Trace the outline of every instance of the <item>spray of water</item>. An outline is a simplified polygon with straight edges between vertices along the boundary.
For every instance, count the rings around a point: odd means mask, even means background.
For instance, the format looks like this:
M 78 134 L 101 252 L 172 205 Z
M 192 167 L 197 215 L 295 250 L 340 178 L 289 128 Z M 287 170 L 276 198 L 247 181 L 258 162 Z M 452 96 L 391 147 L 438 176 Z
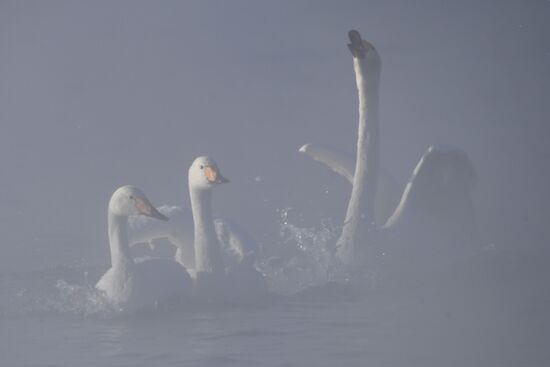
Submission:
M 318 226 L 304 227 L 294 224 L 298 221 L 294 208 L 289 207 L 277 210 L 280 220 L 280 238 L 278 243 L 271 253 L 263 257 L 259 262 L 258 266 L 266 277 L 271 291 L 282 296 L 288 296 L 295 295 L 310 289 L 320 288 L 330 284 L 348 284 L 357 278 L 357 274 L 351 274 L 338 258 L 336 250 L 336 240 L 341 231 L 340 227 L 334 225 L 330 218 L 323 219 Z M 372 275 L 360 274 L 363 282 L 365 277 L 372 279 Z
M 0 305 L 0 315 L 7 316 L 59 315 L 71 315 L 86 318 L 111 318 L 127 312 L 109 302 L 102 292 L 97 290 L 90 279 L 95 279 L 103 269 L 92 268 L 80 265 L 78 266 L 59 266 L 34 272 L 5 274 L 0 277 L 2 285 L 2 293 L 10 296 L 3 299 Z

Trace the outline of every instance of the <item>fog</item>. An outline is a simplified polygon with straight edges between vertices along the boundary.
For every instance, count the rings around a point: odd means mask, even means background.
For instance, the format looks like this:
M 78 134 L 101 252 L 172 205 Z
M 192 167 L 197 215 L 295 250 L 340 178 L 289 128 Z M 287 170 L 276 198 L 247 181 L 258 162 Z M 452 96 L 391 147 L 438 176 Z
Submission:
M 305 142 L 323 143 L 355 155 L 357 127 L 357 93 L 346 33 L 353 28 L 375 45 L 383 61 L 380 98 L 381 164 L 404 184 L 429 144 L 454 144 L 467 152 L 480 178 L 473 192 L 481 245 L 504 253 L 512 264 L 510 278 L 525 279 L 518 287 L 540 298 L 526 297 L 526 309 L 548 305 L 549 212 L 550 108 L 550 2 L 545 0 L 513 1 L 322 1 L 232 2 L 190 1 L 186 2 L 104 1 L 0 1 L 0 232 L 2 236 L 1 273 L 42 270 L 58 266 L 102 266 L 109 263 L 106 207 L 111 193 L 125 183 L 141 187 L 154 204 L 188 205 L 187 170 L 195 157 L 206 154 L 214 158 L 230 182 L 215 193 L 215 212 L 231 218 L 247 229 L 265 248 L 280 243 L 281 210 L 289 210 L 294 224 L 303 227 L 319 226 L 323 219 L 342 224 L 350 192 L 349 182 L 297 152 Z

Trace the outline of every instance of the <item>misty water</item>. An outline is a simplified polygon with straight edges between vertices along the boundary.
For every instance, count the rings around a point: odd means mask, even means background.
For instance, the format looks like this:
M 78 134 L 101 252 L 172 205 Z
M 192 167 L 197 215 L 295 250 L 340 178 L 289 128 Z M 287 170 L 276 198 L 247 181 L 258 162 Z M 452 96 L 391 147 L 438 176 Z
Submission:
M 351 1 L 337 2 L 88 2 L 0 2 L 0 247 L 0 365 L 4 366 L 365 366 L 544 366 L 550 363 L 549 227 L 550 177 L 547 170 L 550 108 L 550 2 L 544 0 L 443 2 L 427 0 L 418 2 Z M 93 286 L 110 266 L 107 230 L 107 204 L 114 189 L 128 183 L 142 188 L 154 204 L 190 206 L 186 171 L 196 157 L 205 153 L 215 158 L 229 182 L 214 193 L 214 212 L 243 226 L 259 244 L 258 266 L 269 284 L 271 296 L 249 305 L 192 304 L 181 299 L 135 313 L 112 306 Z M 361 273 L 344 268 L 334 258 L 334 244 L 342 228 L 351 187 L 348 181 L 297 151 L 306 142 L 330 145 L 353 157 L 357 136 L 357 93 L 346 33 L 353 27 L 377 47 L 383 62 L 380 93 L 381 165 L 403 187 L 420 157 L 431 144 L 449 144 L 466 151 L 478 176 L 473 192 L 477 237 L 473 247 L 446 250 L 432 243 L 409 243 L 410 256 L 396 260 L 383 250 L 375 250 Z M 154 254 L 172 258 L 174 248 L 160 240 Z M 135 257 L 151 256 L 149 246 L 134 247 Z

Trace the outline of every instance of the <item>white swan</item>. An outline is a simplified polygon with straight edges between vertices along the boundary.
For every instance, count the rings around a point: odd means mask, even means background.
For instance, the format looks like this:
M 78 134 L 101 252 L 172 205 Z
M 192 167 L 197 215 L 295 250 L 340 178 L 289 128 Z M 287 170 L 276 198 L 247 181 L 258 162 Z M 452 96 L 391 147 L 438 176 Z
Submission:
M 130 243 L 150 242 L 160 238 L 166 238 L 177 247 L 176 259 L 186 267 L 195 280 L 197 293 L 199 298 L 225 302 L 246 302 L 268 292 L 264 277 L 254 268 L 254 263 L 257 244 L 247 233 L 233 223 L 214 217 L 212 210 L 212 190 L 218 185 L 229 181 L 221 174 L 215 161 L 206 155 L 195 159 L 188 172 L 189 190 L 191 201 L 191 210 L 184 208 L 164 206 L 157 209 L 170 218 L 170 222 L 161 222 L 145 217 L 130 218 Z
M 195 261 L 195 281 L 196 293 L 200 301 L 240 303 L 245 303 L 259 299 L 267 294 L 267 287 L 264 277 L 248 262 L 241 262 L 228 271 L 225 266 L 222 254 L 219 234 L 216 230 L 212 209 L 212 189 L 218 184 L 229 182 L 220 173 L 216 163 L 211 157 L 202 156 L 195 159 L 188 172 L 189 189 L 192 208 L 194 227 Z
M 359 99 L 359 130 L 355 168 L 351 158 L 326 146 L 311 144 L 303 145 L 299 151 L 324 164 L 350 181 L 353 186 L 342 233 L 337 243 L 340 258 L 344 264 L 363 264 L 367 245 L 371 245 L 383 238 L 383 243 L 395 249 L 400 247 L 415 252 L 421 257 L 437 247 L 436 251 L 446 251 L 453 246 L 458 250 L 462 246 L 453 245 L 475 241 L 477 234 L 471 190 L 475 181 L 475 169 L 465 153 L 457 148 L 441 146 L 431 146 L 422 157 L 413 172 L 402 194 L 398 194 L 397 184 L 382 170 L 379 178 L 378 90 L 381 67 L 380 57 L 373 46 L 362 39 L 357 31 L 349 31 L 350 42 L 348 46 L 353 56 Z M 358 242 L 367 242 L 362 246 L 358 246 Z M 418 251 L 421 247 L 429 251 Z M 406 245 L 395 247 L 399 243 Z
M 185 269 L 178 263 L 172 260 L 164 259 L 151 259 L 141 262 L 135 262 L 131 257 L 127 231 L 128 223 L 128 217 L 132 215 L 142 215 L 166 221 L 168 219 L 154 208 L 141 190 L 132 186 L 123 186 L 116 190 L 111 197 L 108 208 L 108 229 L 111 258 L 111 267 L 96 284 L 96 288 L 104 292 L 106 296 L 113 304 L 126 309 L 136 309 L 154 305 L 171 297 L 187 294 L 191 289 L 191 279 Z

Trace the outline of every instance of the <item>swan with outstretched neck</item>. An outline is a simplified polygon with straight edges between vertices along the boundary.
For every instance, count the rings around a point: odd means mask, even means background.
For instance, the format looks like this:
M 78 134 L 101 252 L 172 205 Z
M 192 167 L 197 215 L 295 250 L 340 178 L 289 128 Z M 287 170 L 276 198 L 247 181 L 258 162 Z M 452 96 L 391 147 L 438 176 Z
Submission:
M 254 301 L 260 296 L 267 294 L 267 286 L 263 275 L 258 272 L 254 265 L 256 243 L 247 233 L 234 223 L 215 217 L 213 213 L 213 195 L 216 187 L 229 182 L 221 173 L 215 160 L 207 156 L 202 156 L 195 159 L 188 171 L 188 187 L 191 204 L 191 210 L 175 207 L 163 206 L 158 209 L 171 218 L 169 222 L 162 222 L 144 217 L 131 217 L 130 230 L 131 243 L 150 242 L 160 238 L 166 238 L 177 247 L 176 260 L 186 267 L 195 282 L 195 291 L 197 298 L 201 301 L 240 303 Z
M 249 262 L 242 262 L 228 271 L 224 264 L 219 238 L 215 228 L 212 204 L 213 188 L 220 184 L 230 182 L 220 172 L 216 163 L 211 157 L 201 156 L 196 159 L 190 167 L 188 173 L 189 188 L 194 224 L 195 270 L 195 290 L 198 297 L 201 301 L 224 302 L 235 302 L 240 303 L 255 300 L 267 293 L 266 283 L 262 275 Z
M 476 241 L 476 229 L 471 191 L 475 180 L 475 170 L 466 153 L 458 148 L 439 145 L 430 146 L 421 158 L 402 192 L 391 176 L 379 169 L 379 120 L 378 112 L 381 59 L 373 45 L 363 40 L 357 31 L 353 30 L 348 33 L 350 40 L 348 46 L 352 55 L 359 100 L 359 122 L 356 160 L 332 148 L 317 144 L 305 144 L 299 151 L 324 164 L 348 180 L 353 186 L 341 234 L 337 242 L 337 252 L 341 261 L 347 265 L 363 265 L 368 248 L 378 244 L 385 254 L 389 248 L 380 243 L 402 243 L 406 253 L 413 250 L 421 255 L 443 250 L 452 253 L 461 248 L 460 243 Z M 417 251 L 423 247 L 426 251 Z
M 378 93 L 381 69 L 381 61 L 377 51 L 373 45 L 363 40 L 357 31 L 353 30 L 348 33 L 350 40 L 349 49 L 352 54 L 359 99 L 359 120 L 356 163 L 353 178 L 353 186 L 342 231 L 336 245 L 339 257 L 344 264 L 351 264 L 361 262 L 360 252 L 356 248 L 360 239 L 366 242 L 372 241 L 375 227 L 374 203 L 378 182 L 379 160 L 379 130 L 378 111 L 379 97 Z
M 164 259 L 151 259 L 140 262 L 133 262 L 128 241 L 128 217 L 134 215 L 141 215 L 164 221 L 169 219 L 157 211 L 140 189 L 130 185 L 121 187 L 113 193 L 108 206 L 108 230 L 111 259 L 111 267 L 96 284 L 97 289 L 104 292 L 105 296 L 115 305 L 127 309 L 135 309 L 155 305 L 170 298 L 185 295 L 191 290 L 191 280 L 185 269 L 178 263 L 172 260 Z
M 220 246 L 214 226 L 214 219 L 212 211 L 212 188 L 217 185 L 229 182 L 220 172 L 215 161 L 208 157 L 204 156 L 196 159 L 189 169 L 188 175 L 189 189 L 194 225 L 195 259 L 195 268 L 196 276 L 199 277 L 204 274 L 221 275 L 224 270 Z
M 202 161 L 202 167 L 215 160 L 208 157 L 198 157 L 189 170 L 189 180 L 188 191 L 191 198 L 192 208 L 164 205 L 157 208 L 159 212 L 170 218 L 170 221 L 159 221 L 149 217 L 141 216 L 133 216 L 129 218 L 129 241 L 131 246 L 143 243 L 148 243 L 155 254 L 156 242 L 161 239 L 167 239 L 176 249 L 174 259 L 184 266 L 193 277 L 196 272 L 195 237 L 195 229 L 197 224 L 193 215 L 201 216 L 195 218 L 205 224 L 199 228 L 207 227 L 212 232 L 212 224 L 214 228 L 214 234 L 210 232 L 208 236 L 217 238 L 217 242 L 221 247 L 221 254 L 223 265 L 228 272 L 245 264 L 253 266 L 258 248 L 257 242 L 240 226 L 230 220 L 214 215 L 212 208 L 212 193 L 201 193 L 201 189 L 213 190 L 223 182 L 205 184 L 204 178 L 205 171 L 201 170 L 198 162 Z M 204 236 L 204 229 L 200 229 L 201 236 Z M 204 221 L 207 216 L 210 220 Z M 214 242 L 210 237 L 209 242 Z M 217 165 L 213 166 L 218 170 Z

